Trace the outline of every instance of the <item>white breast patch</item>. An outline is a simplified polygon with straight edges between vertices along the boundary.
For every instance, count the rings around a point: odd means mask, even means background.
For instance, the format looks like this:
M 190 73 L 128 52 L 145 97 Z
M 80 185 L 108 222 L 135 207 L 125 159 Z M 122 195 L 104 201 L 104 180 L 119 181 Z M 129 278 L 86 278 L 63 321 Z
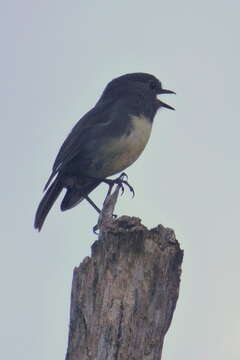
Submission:
M 138 157 L 145 147 L 149 139 L 151 132 L 152 127 L 152 123 L 149 119 L 142 115 L 138 117 L 133 115 L 132 119 L 133 129 L 132 131 L 128 137 L 129 144 L 131 147 L 130 143 L 134 145 L 135 151 L 138 155 Z
M 129 134 L 125 134 L 118 138 L 114 138 L 110 146 L 111 150 L 111 155 L 108 162 L 105 163 L 104 169 L 104 173 L 109 176 L 122 171 L 132 164 L 137 159 L 144 149 L 149 139 L 151 133 L 152 123 L 149 119 L 142 115 L 140 116 L 131 116 L 132 128 Z

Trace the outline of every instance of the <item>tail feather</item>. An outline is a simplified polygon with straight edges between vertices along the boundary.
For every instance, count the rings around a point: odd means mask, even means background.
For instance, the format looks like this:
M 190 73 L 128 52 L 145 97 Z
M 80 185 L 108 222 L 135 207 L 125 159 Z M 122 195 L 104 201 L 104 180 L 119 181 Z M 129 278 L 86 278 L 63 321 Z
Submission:
M 34 227 L 40 231 L 42 227 L 46 217 L 51 208 L 59 195 L 63 188 L 61 181 L 59 181 L 58 176 L 53 182 L 52 184 L 46 192 L 38 207 L 35 218 Z
M 83 199 L 81 190 L 74 188 L 69 188 L 71 189 L 67 189 L 67 191 L 61 203 L 61 207 L 60 205 L 61 211 L 64 211 L 72 208 L 79 204 L 84 198 Z
M 93 181 L 95 182 L 91 182 L 88 184 L 79 189 L 75 188 L 72 188 L 68 189 L 62 201 L 61 206 L 61 210 L 64 211 L 72 208 L 79 204 L 82 200 L 83 201 L 85 196 L 87 195 L 97 187 L 101 181 L 97 180 Z

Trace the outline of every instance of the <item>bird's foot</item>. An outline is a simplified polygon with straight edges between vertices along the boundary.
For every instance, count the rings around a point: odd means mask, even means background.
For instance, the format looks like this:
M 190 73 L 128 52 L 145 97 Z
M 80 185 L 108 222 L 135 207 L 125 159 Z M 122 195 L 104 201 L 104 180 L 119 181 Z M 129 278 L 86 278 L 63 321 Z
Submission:
M 133 197 L 135 196 L 135 192 L 133 188 L 128 182 L 128 178 L 127 174 L 123 172 L 118 178 L 114 179 L 103 179 L 102 181 L 107 184 L 109 185 L 108 195 L 111 193 L 112 187 L 116 184 L 120 186 L 121 192 L 121 194 L 122 196 L 125 190 L 124 187 L 124 185 L 126 185 L 132 194 L 132 198 Z
M 98 222 L 93 228 L 92 230 L 95 235 L 99 235 L 99 227 Z

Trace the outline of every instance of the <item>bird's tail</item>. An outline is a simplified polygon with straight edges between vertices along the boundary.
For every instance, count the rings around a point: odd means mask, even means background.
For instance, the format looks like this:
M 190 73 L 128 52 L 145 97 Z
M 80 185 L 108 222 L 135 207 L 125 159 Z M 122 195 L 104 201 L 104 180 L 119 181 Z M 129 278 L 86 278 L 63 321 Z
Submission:
M 40 231 L 42 227 L 46 217 L 51 208 L 59 195 L 63 188 L 62 182 L 60 181 L 58 177 L 56 177 L 56 178 L 46 192 L 38 207 L 35 218 L 34 227 Z
M 99 180 L 93 180 L 95 181 L 90 181 L 80 188 L 73 188 L 67 189 L 67 191 L 62 201 L 61 206 L 61 210 L 64 211 L 72 208 L 79 204 L 80 202 L 84 200 L 85 197 L 99 185 L 101 181 Z

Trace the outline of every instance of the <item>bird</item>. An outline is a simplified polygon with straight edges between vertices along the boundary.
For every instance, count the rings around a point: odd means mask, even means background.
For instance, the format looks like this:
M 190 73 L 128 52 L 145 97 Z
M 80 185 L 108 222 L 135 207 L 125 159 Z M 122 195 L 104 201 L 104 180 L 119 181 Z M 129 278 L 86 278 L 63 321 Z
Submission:
M 137 72 L 122 75 L 110 81 L 105 88 L 96 105 L 81 118 L 72 129 L 60 148 L 53 165 L 51 174 L 44 188 L 45 193 L 36 211 L 34 227 L 40 231 L 49 212 L 62 190 L 67 189 L 59 208 L 63 211 L 71 209 L 85 199 L 100 212 L 98 208 L 88 196 L 100 183 L 105 182 L 110 186 L 114 183 L 108 177 L 120 173 L 136 161 L 144 149 L 150 137 L 154 117 L 160 108 L 175 109 L 158 98 L 158 95 L 167 94 L 175 94 L 175 92 L 163 88 L 161 82 L 152 74 Z M 133 188 L 124 179 L 124 173 L 115 181 L 127 184 L 133 192 Z

